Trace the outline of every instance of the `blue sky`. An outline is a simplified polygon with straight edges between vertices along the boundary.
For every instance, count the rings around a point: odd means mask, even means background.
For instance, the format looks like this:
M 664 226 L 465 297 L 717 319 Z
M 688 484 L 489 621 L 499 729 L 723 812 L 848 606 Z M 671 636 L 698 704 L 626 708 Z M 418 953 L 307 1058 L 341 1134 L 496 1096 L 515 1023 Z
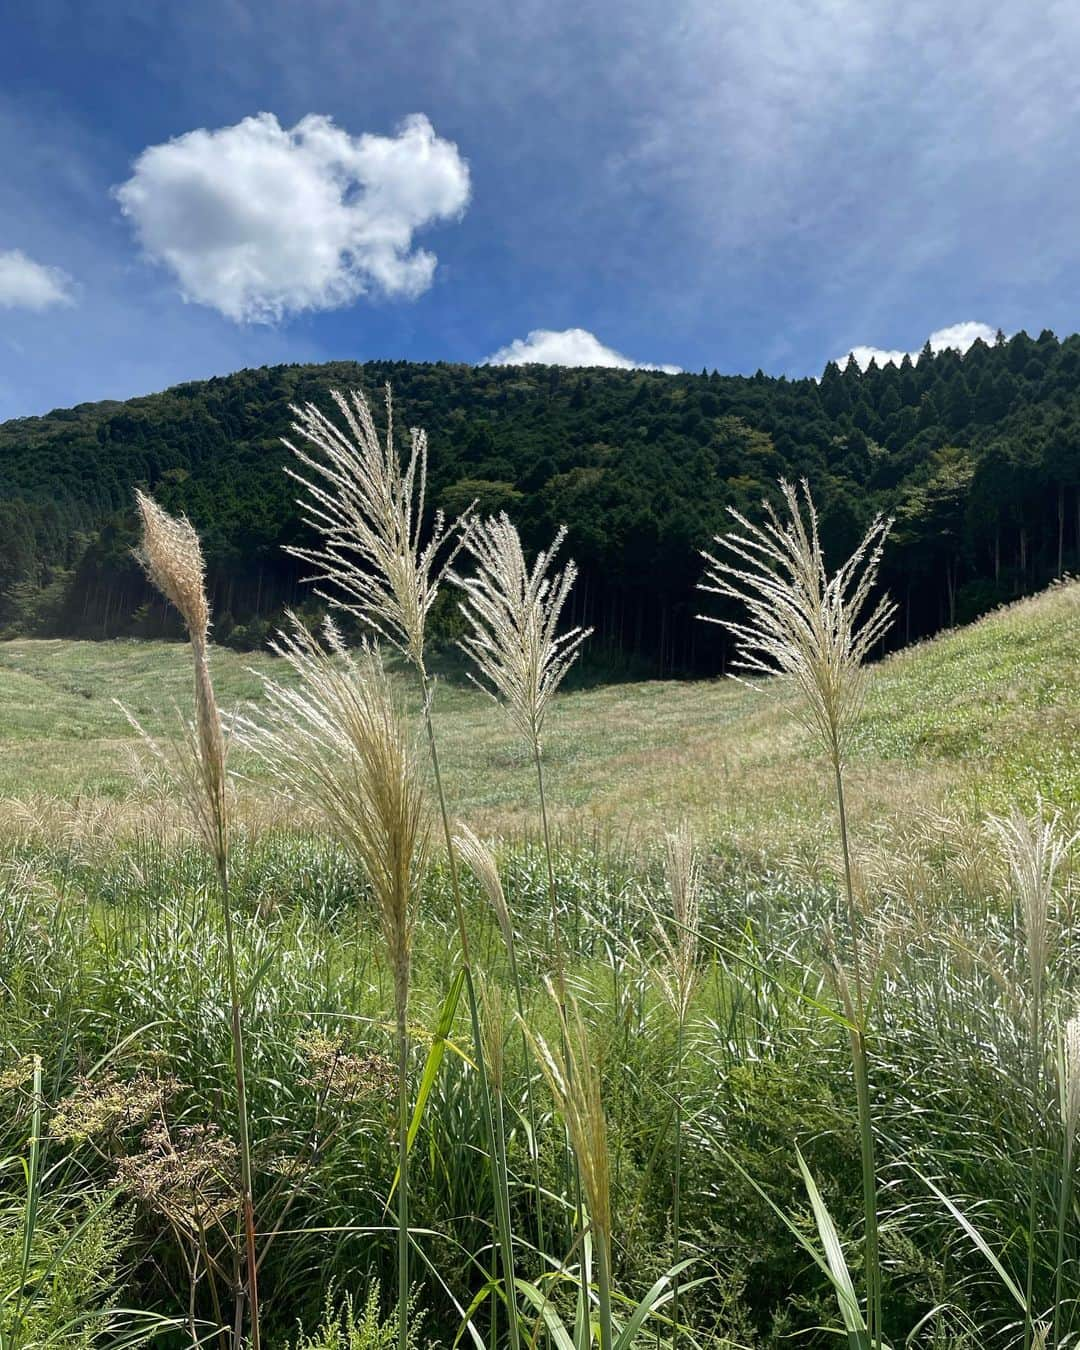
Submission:
M 916 351 L 932 332 L 960 346 L 981 328 L 1075 331 L 1080 274 L 1080 7 L 1074 3 L 911 0 L 901 6 L 842 0 L 417 0 L 412 4 L 315 0 L 39 0 L 5 9 L 0 72 L 0 418 L 103 397 L 123 397 L 250 365 L 343 358 L 618 362 L 808 375 L 854 347 Z

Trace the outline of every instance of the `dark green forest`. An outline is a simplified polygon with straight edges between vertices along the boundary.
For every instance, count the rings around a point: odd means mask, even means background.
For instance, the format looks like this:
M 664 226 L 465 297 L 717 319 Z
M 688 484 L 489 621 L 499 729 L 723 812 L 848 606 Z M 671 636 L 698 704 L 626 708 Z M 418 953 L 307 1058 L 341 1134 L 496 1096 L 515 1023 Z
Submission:
M 506 508 L 531 546 L 543 546 L 559 522 L 569 527 L 568 550 L 581 566 L 572 619 L 595 626 L 592 653 L 597 664 L 645 673 L 712 672 L 726 661 L 721 630 L 693 619 L 709 598 L 696 593 L 701 549 L 725 526 L 727 505 L 753 514 L 781 475 L 807 478 L 821 510 L 823 535 L 833 560 L 851 548 L 876 510 L 896 517 L 881 576 L 901 607 L 893 640 L 904 643 L 975 616 L 1077 567 L 1080 550 L 1080 334 L 1061 340 L 1049 332 L 949 351 L 882 368 L 828 365 L 820 380 L 610 370 L 369 362 L 251 369 L 120 403 L 102 402 L 0 424 L 0 632 L 93 637 L 169 634 L 173 620 L 149 591 L 133 558 L 132 488 L 147 487 L 169 510 L 187 512 L 205 541 L 218 640 L 242 647 L 261 646 L 285 606 L 316 606 L 283 546 L 303 540 L 291 482 L 283 472 L 291 403 L 312 400 L 327 408 L 330 388 L 360 386 L 378 400 L 385 380 L 393 383 L 398 426 L 424 425 L 431 441 L 429 502 L 455 514 L 475 499 L 486 513 Z M 454 611 L 449 605 L 437 618 L 444 637 L 453 637 Z

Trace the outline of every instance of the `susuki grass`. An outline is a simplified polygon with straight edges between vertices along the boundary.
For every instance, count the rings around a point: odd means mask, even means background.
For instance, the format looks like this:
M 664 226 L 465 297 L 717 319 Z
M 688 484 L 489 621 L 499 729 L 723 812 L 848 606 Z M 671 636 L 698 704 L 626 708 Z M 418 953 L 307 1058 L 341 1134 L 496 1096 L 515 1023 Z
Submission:
M 708 564 L 753 669 L 777 669 L 793 687 L 670 686 L 564 692 L 564 678 L 583 635 L 558 628 L 574 570 L 549 551 L 530 561 L 508 520 L 433 526 L 424 502 L 426 441 L 415 431 L 401 460 L 389 413 L 381 436 L 362 398 L 339 400 L 343 431 L 313 408 L 297 412 L 302 487 L 319 543 L 306 554 L 325 593 L 399 656 L 295 625 L 251 669 L 210 648 L 197 538 L 144 499 L 148 570 L 186 618 L 195 670 L 194 715 L 179 744 L 179 777 L 145 772 L 119 795 L 126 725 L 107 689 L 161 742 L 175 701 L 191 706 L 191 659 L 179 650 L 12 644 L 0 652 L 0 697 L 12 712 L 6 745 L 35 744 L 37 694 L 64 710 L 50 746 L 88 745 L 68 771 L 119 794 L 63 801 L 55 766 L 7 803 L 0 825 L 0 1345 L 218 1345 L 559 1347 L 851 1345 L 990 1348 L 1077 1343 L 1080 1240 L 1073 1181 L 1078 1114 L 1075 799 L 1066 755 L 1048 770 L 1032 758 L 1074 710 L 1063 631 L 1076 633 L 1075 587 L 869 669 L 864 662 L 890 613 L 872 592 L 881 523 L 838 574 L 823 559 L 809 496 L 786 489 L 787 516 L 740 519 L 733 546 Z M 947 654 L 984 681 L 995 632 L 1013 655 L 996 678 L 1059 671 L 1001 699 L 1001 725 L 979 720 L 980 744 L 996 746 L 989 770 L 954 759 L 920 700 L 955 677 Z M 503 720 L 484 695 L 434 681 L 425 621 L 452 561 L 478 677 L 511 715 Z M 592 826 L 566 827 L 584 797 L 593 804 Z

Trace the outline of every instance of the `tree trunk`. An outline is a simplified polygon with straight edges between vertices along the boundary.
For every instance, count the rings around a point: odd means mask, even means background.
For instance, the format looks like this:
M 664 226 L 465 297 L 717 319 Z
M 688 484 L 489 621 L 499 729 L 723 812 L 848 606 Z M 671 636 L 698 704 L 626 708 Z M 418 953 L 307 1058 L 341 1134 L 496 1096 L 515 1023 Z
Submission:
M 1065 488 L 1064 483 L 1060 483 L 1058 489 L 1058 544 L 1056 577 L 1060 578 L 1063 573 L 1064 541 L 1065 499 Z

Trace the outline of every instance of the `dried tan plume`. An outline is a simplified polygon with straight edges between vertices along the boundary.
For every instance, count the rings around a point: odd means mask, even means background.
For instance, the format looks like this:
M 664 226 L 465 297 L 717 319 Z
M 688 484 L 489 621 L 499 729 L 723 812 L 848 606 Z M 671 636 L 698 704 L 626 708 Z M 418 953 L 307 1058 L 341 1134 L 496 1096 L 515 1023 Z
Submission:
M 227 851 L 227 802 L 226 743 L 209 669 L 208 644 L 210 613 L 205 591 L 203 555 L 197 533 L 186 518 L 170 515 L 138 489 L 135 496 L 144 529 L 136 555 L 152 583 L 181 612 L 193 648 L 195 723 L 182 719 L 182 738 L 166 750 L 144 733 L 138 723 L 128 715 L 157 758 L 170 770 L 184 794 L 200 833 L 222 868 Z
M 370 884 L 395 981 L 395 999 L 400 1013 L 407 999 L 416 896 L 427 855 L 429 824 L 422 778 L 407 726 L 399 711 L 377 648 L 365 645 L 356 653 L 348 651 L 337 628 L 327 620 L 320 641 L 294 616 L 291 627 L 270 646 L 294 671 L 295 683 L 286 684 L 268 675 L 261 675 L 265 705 L 259 716 L 234 718 L 237 740 L 258 755 L 282 789 L 302 800 L 311 800 L 358 860 Z
M 1063 1123 L 1070 1157 L 1080 1124 L 1080 1013 L 1076 1013 L 1066 1023 L 1063 1034 L 1063 1061 L 1064 1075 L 1062 1099 L 1063 1113 Z
M 681 1021 L 685 1021 L 696 980 L 700 918 L 700 862 L 692 830 L 686 821 L 665 836 L 665 877 L 670 904 L 670 915 L 663 916 L 653 908 L 655 932 L 665 963 L 659 972 L 661 986 L 670 1005 Z
M 285 440 L 304 471 L 286 470 L 305 489 L 299 503 L 306 523 L 321 537 L 317 547 L 286 550 L 318 569 L 314 580 L 329 587 L 320 593 L 399 648 L 418 668 L 423 669 L 426 621 L 442 578 L 461 544 L 462 518 L 450 525 L 441 511 L 436 512 L 427 543 L 421 546 L 426 500 L 427 438 L 423 430 L 412 428 L 410 452 L 404 468 L 395 445 L 391 387 L 386 384 L 386 437 L 379 436 L 367 399 L 361 390 L 331 395 L 345 422 L 344 431 L 311 403 L 294 408 L 293 431 L 309 445 L 310 451 Z
M 570 560 L 560 572 L 551 571 L 567 530 L 560 528 L 550 548 L 538 554 L 531 569 L 527 565 L 518 531 L 505 513 L 471 525 L 465 536 L 465 548 L 476 564 L 476 572 L 467 578 L 451 572 L 451 578 L 465 593 L 461 608 L 471 630 L 460 644 L 479 669 L 481 687 L 504 706 L 513 722 L 529 744 L 538 748 L 545 718 L 552 698 L 591 631 L 577 626 L 559 635 L 558 622 L 577 575 L 576 565 Z
M 882 596 L 862 618 L 871 601 L 884 543 L 893 522 L 877 516 L 850 558 L 830 577 L 827 571 L 819 534 L 817 514 L 806 481 L 802 482 L 802 504 L 796 487 L 783 480 L 779 481 L 789 517 L 782 521 L 771 504 L 765 502 L 766 524 L 757 526 L 733 508 L 728 510 L 742 531 L 719 536 L 714 541 L 728 552 L 723 560 L 705 552 L 706 576 L 698 588 L 742 603 L 749 612 L 746 622 L 698 616 L 723 625 L 735 638 L 740 652 L 735 667 L 753 674 L 779 675 L 791 681 L 802 696 L 802 717 L 836 761 L 842 760 L 864 690 L 862 662 L 889 628 L 897 607 Z
M 609 1242 L 612 1226 L 610 1168 L 606 1117 L 603 1106 L 600 1072 L 577 1002 L 546 978 L 545 983 L 559 1022 L 560 1034 L 558 1047 L 551 1044 L 540 1034 L 530 1029 L 528 1035 L 536 1057 L 550 1088 L 558 1113 L 562 1116 L 577 1163 L 591 1223 L 603 1241 Z
M 479 882 L 495 913 L 507 950 L 513 950 L 513 929 L 509 911 L 496 860 L 488 846 L 465 824 L 459 823 L 453 842 L 458 855 L 470 869 Z
M 1075 837 L 1065 837 L 1059 815 L 1044 817 L 1041 803 L 1032 816 L 1015 809 L 1008 817 L 992 816 L 987 823 L 1009 868 L 1023 923 L 1027 948 L 1032 996 L 1036 1004 L 1040 1001 L 1049 957 L 1049 929 L 1056 876 Z

